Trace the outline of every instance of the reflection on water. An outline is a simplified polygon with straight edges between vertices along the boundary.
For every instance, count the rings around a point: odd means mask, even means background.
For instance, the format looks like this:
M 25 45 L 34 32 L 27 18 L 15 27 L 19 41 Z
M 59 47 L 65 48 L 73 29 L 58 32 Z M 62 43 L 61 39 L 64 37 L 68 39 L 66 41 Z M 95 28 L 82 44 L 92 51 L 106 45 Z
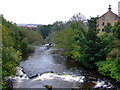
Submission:
M 95 72 L 90 72 L 81 67 L 80 64 L 75 63 L 71 61 L 66 60 L 65 58 L 59 55 L 55 54 L 51 54 L 51 51 L 54 49 L 46 49 L 46 46 L 41 46 L 43 47 L 36 47 L 35 53 L 26 60 L 21 62 L 20 65 L 20 67 L 17 67 L 17 69 L 16 76 L 12 79 L 14 79 L 14 88 L 44 88 L 44 85 L 52 85 L 53 88 L 92 88 L 105 87 L 110 88 L 114 86 L 108 81 L 103 81 L 103 78 L 97 74 L 96 76 L 94 73 Z

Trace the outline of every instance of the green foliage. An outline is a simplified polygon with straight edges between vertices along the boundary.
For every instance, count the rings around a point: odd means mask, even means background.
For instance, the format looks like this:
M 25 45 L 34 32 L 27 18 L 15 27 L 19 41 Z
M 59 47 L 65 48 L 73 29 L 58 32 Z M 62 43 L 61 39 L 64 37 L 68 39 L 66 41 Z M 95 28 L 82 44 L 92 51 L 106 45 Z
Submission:
M 106 23 L 108 24 L 104 27 L 104 31 L 107 33 L 110 33 L 112 31 L 112 27 L 110 23 Z
M 109 42 L 106 42 L 109 40 L 102 38 L 98 37 L 97 35 L 98 31 L 97 33 L 96 20 L 96 18 L 90 18 L 92 19 L 88 20 L 88 32 L 85 32 L 81 31 L 83 32 L 78 32 L 78 34 L 77 41 L 79 46 L 80 44 L 81 49 L 80 47 L 79 53 L 81 53 L 81 57 L 80 60 L 86 67 L 91 69 L 96 67 L 94 63 L 100 61 L 100 60 L 104 60 L 106 59 L 106 55 L 109 51 L 107 47 L 109 44 Z
M 77 61 L 80 61 L 81 53 L 78 52 L 79 48 L 80 50 L 80 45 L 77 44 L 78 41 L 77 40 L 78 32 L 82 32 L 84 27 L 86 31 L 86 26 L 83 22 L 84 20 L 81 15 L 80 13 L 75 15 L 69 20 L 69 21 L 65 23 L 61 22 L 57 22 L 53 24 L 53 27 L 51 32 L 49 36 L 51 37 L 47 39 L 49 39 L 50 41 L 50 38 L 52 43 L 54 43 L 57 48 L 61 48 L 65 51 L 64 52 L 63 54 L 68 58 L 71 58 Z
M 54 35 L 52 39 L 52 43 L 55 43 L 56 47 L 61 48 L 65 50 L 64 55 L 68 58 L 73 58 L 71 59 L 77 60 L 80 56 L 80 55 L 77 51 L 76 49 L 80 48 L 76 43 L 75 39 L 76 35 L 74 30 L 71 28 L 67 28 L 65 29 L 60 31 L 56 33 L 54 33 Z
M 99 37 L 103 36 L 105 33 L 106 32 L 100 32 L 96 35 Z
M 15 73 L 15 68 L 19 63 L 21 59 L 21 53 L 18 49 L 14 47 L 15 44 L 13 43 L 15 43 L 12 37 L 11 36 L 10 31 L 6 27 L 2 25 L 2 45 L 3 43 L 2 50 L 2 62 L 3 60 L 2 65 L 2 71 L 3 83 L 5 83 L 4 80 L 7 76 L 14 75 Z M 5 87 L 5 85 L 2 86 Z
M 0 28 L 2 28 L 2 76 L 3 80 L 2 82 L 3 88 L 6 88 L 5 83 L 6 85 L 5 78 L 8 78 L 6 77 L 10 76 L 15 74 L 16 65 L 17 67 L 22 59 L 22 56 L 25 56 L 23 55 L 29 53 L 29 51 L 33 50 L 34 45 L 38 45 L 42 43 L 43 41 L 43 40 L 42 36 L 38 33 L 34 31 L 30 31 L 20 28 L 13 24 L 12 24 L 8 21 L 7 21 L 2 17 L 0 17 L 2 20 L 2 24 L 0 24 Z
M 20 44 L 21 48 L 20 46 L 21 50 L 21 53 L 24 53 L 22 54 L 27 53 L 28 53 L 28 45 L 27 38 L 24 38 L 21 42 Z
M 119 83 L 120 81 L 120 42 L 119 33 L 120 35 L 119 31 L 120 29 L 119 28 L 119 24 L 120 26 L 119 22 L 115 22 L 117 23 L 113 26 L 113 34 L 109 35 L 111 34 L 106 34 L 102 36 L 105 36 L 101 38 L 106 41 L 106 39 L 109 44 L 107 47 L 109 50 L 110 51 L 107 56 L 107 60 L 105 61 L 96 62 L 97 67 L 98 65 L 98 70 L 102 75 L 112 77 L 110 78 L 116 79 Z
M 59 21 L 60 22 L 57 21 L 51 25 L 44 25 L 34 29 L 32 30 L 39 32 L 46 41 L 47 43 L 51 43 L 52 38 L 54 33 L 57 32 L 58 32 L 64 29 L 64 27 L 63 29 L 64 25 L 63 22 Z
M 45 25 L 41 26 L 37 28 L 33 29 L 36 31 L 40 33 L 44 39 L 49 35 L 50 31 L 51 29 L 52 31 L 52 25 Z
M 64 29 L 64 25 L 62 21 L 58 21 L 60 22 L 56 21 L 52 26 L 52 31 L 51 29 L 50 33 L 55 32 L 57 32 Z
M 72 51 L 66 52 L 65 55 L 70 58 L 74 59 L 75 61 L 79 61 L 81 60 L 77 59 L 81 57 L 80 53 L 74 50 Z
M 111 60 L 107 59 L 109 60 L 97 62 L 96 65 L 98 66 L 98 70 L 101 74 L 105 76 L 109 76 L 113 78 L 114 79 L 115 79 L 120 82 L 120 71 L 118 71 L 117 67 L 117 63 L 113 60 Z
M 107 76 L 108 76 L 117 80 L 118 81 L 120 81 L 120 54 L 119 56 L 120 51 L 119 34 L 120 29 L 119 28 L 120 25 L 118 21 L 113 27 L 109 24 L 106 25 L 104 29 L 105 29 L 105 32 L 99 33 L 98 34 L 97 26 L 96 22 L 97 18 L 91 18 L 89 21 L 88 19 L 88 24 L 87 28 L 86 26 L 83 22 L 81 17 L 78 16 L 80 15 L 75 15 L 71 20 L 64 24 L 62 24 L 63 28 L 62 26 L 63 29 L 55 30 L 48 35 L 51 36 L 47 39 L 51 40 L 55 44 L 57 48 L 61 48 L 64 49 L 64 54 L 67 58 L 71 58 L 76 61 L 80 62 L 86 67 L 90 69 L 96 68 L 97 69 L 98 67 L 98 70 L 102 75 Z M 56 29 L 58 29 L 57 27 Z
M 113 32 L 115 37 L 118 39 L 120 39 L 120 21 L 116 22 L 113 28 Z
M 44 42 L 43 38 L 39 33 L 34 31 L 23 30 L 21 31 L 25 34 L 25 38 L 26 38 L 28 43 L 32 45 L 39 45 Z
M 56 44 L 57 47 L 66 49 L 67 50 L 71 50 L 69 49 L 73 48 L 74 44 L 73 46 L 74 42 L 73 44 L 74 40 L 74 35 L 75 35 L 72 29 L 65 29 L 67 30 L 62 30 L 59 32 L 55 34 L 54 33 L 54 37 L 52 41 L 52 42 Z

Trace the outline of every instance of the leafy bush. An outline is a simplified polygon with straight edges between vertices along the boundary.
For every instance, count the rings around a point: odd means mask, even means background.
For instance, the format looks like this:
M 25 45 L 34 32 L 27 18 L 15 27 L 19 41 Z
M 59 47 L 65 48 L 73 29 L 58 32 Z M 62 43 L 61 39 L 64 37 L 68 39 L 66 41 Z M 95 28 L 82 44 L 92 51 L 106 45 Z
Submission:
M 104 61 L 96 62 L 96 64 L 98 67 L 98 69 L 99 73 L 105 76 L 109 76 L 114 79 L 115 79 L 120 82 L 120 73 L 117 68 L 117 63 L 113 60 L 106 59 L 108 60 Z
M 119 21 L 115 23 L 113 29 L 114 36 L 118 39 L 120 39 L 120 21 Z
M 53 37 L 52 42 L 56 44 L 56 47 L 66 49 L 64 50 L 69 51 L 73 49 L 74 47 L 75 42 L 74 44 L 75 40 L 74 39 L 75 35 L 74 31 L 70 28 L 67 28 L 67 29 L 59 31 L 60 32 L 55 33 Z
M 72 51 L 70 51 L 65 53 L 66 57 L 70 58 L 76 61 L 79 61 L 80 55 L 81 57 L 80 53 L 74 50 Z
M 6 85 L 5 78 L 8 78 L 6 77 L 10 76 L 15 74 L 16 65 L 17 67 L 22 59 L 22 56 L 25 56 L 23 55 L 29 53 L 29 51 L 33 51 L 33 49 L 34 45 L 38 45 L 42 43 L 43 41 L 43 40 L 42 36 L 38 33 L 34 31 L 29 31 L 18 27 L 14 24 L 12 24 L 8 21 L 7 21 L 2 17 L 0 17 L 1 21 L 2 19 L 2 24 L 0 24 L 0 28 L 2 28 L 2 74 L 3 82 L 2 80 L 3 88 L 6 88 L 5 83 Z

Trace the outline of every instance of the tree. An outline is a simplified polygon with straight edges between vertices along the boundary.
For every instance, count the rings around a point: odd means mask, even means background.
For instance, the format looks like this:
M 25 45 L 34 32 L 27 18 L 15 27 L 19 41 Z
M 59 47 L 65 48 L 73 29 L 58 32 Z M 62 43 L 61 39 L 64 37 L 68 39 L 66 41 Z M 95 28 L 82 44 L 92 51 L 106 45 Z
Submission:
M 80 48 L 79 52 L 81 53 L 81 57 L 80 60 L 86 67 L 91 69 L 96 67 L 95 62 L 97 62 L 101 60 L 106 60 L 106 54 L 107 54 L 109 50 L 106 48 L 108 44 L 106 41 L 107 40 L 103 40 L 97 36 L 98 31 L 97 29 L 96 22 L 96 18 L 90 18 L 92 19 L 88 20 L 88 32 L 79 32 L 78 39 L 78 46 L 79 44 L 81 48 Z
M 116 22 L 113 28 L 113 32 L 115 37 L 118 39 L 120 39 L 120 21 Z
M 111 78 L 115 79 L 120 82 L 120 44 L 119 33 L 120 35 L 119 30 L 120 30 L 119 25 L 120 25 L 119 22 L 116 22 L 114 26 L 113 27 L 113 31 L 110 31 L 114 33 L 112 34 L 114 35 L 110 36 L 107 34 L 106 33 L 107 36 L 104 35 L 103 40 L 107 41 L 105 40 L 108 39 L 109 44 L 107 48 L 108 49 L 111 51 L 107 54 L 106 61 L 100 61 L 95 64 L 98 66 L 98 70 L 102 75 L 111 77 Z M 113 38 L 111 40 L 108 38 Z
M 74 30 L 76 27 L 76 29 L 80 28 L 78 29 L 83 28 L 85 30 L 87 30 L 86 21 L 86 20 L 85 16 L 80 13 L 74 15 L 70 18 L 69 22 L 71 23 L 71 26 Z
M 52 27 L 51 34 L 53 32 L 57 32 L 64 29 L 64 23 L 61 21 L 58 22 L 57 20 L 53 25 Z
M 104 27 L 105 32 L 108 33 L 112 32 L 112 27 L 110 23 L 106 23 L 108 24 Z
M 114 35 L 116 38 L 115 46 L 117 50 L 117 52 L 116 55 L 117 53 L 116 58 L 117 64 L 117 68 L 120 74 L 120 21 L 119 21 L 117 22 L 116 22 L 113 28 L 113 31 Z
M 44 39 L 47 37 L 52 29 L 52 25 L 44 25 L 40 27 L 34 29 L 34 31 L 36 31 L 40 33 Z
M 29 31 L 25 29 L 20 28 L 16 26 L 14 25 L 16 24 L 12 24 L 8 21 L 6 21 L 2 16 L 2 24 L 0 24 L 0 28 L 2 28 L 2 48 L 0 48 L 1 51 L 2 49 L 2 82 L 3 88 L 6 88 L 5 84 L 6 86 L 5 78 L 9 77 L 7 76 L 15 75 L 15 70 L 17 65 L 18 66 L 24 55 L 24 54 L 28 54 L 29 53 L 28 50 L 30 49 L 29 46 L 29 45 L 33 45 L 31 46 L 34 47 L 33 44 L 36 45 L 35 43 L 37 42 L 42 43 L 42 39 L 43 40 L 41 35 L 37 32 L 33 31 Z M 1 20 L 1 16 L 0 18 Z M 1 65 L 1 61 L 0 63 Z

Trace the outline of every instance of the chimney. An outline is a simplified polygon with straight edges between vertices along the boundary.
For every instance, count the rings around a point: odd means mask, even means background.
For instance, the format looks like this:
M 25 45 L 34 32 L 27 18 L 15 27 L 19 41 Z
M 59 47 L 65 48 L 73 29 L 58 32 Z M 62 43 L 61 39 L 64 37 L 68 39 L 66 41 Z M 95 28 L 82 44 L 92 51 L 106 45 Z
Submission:
M 118 17 L 120 17 L 120 0 L 118 3 Z
M 0 17 L 3 17 L 3 14 L 0 14 Z
M 108 10 L 111 11 L 111 6 L 110 4 Z

